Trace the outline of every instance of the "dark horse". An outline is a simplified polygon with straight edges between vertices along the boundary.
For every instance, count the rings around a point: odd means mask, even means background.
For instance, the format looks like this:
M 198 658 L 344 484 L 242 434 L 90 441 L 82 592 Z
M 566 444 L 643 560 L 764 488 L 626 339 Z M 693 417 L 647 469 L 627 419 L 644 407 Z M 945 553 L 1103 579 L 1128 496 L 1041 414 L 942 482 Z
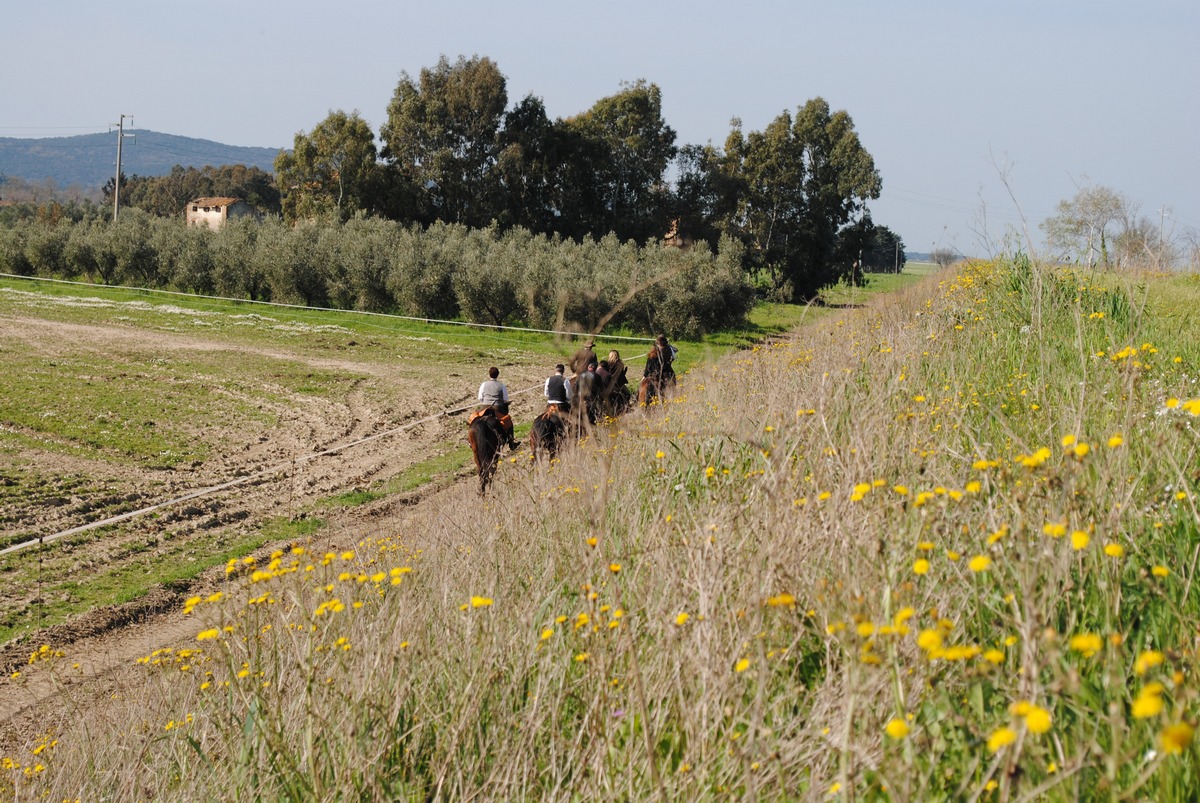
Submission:
M 668 346 L 657 344 L 649 350 L 638 392 L 638 404 L 644 406 L 652 403 L 657 399 L 660 404 L 675 389 L 676 379 L 672 365 L 673 357 Z
M 566 434 L 566 422 L 557 405 L 552 404 L 547 407 L 546 411 L 534 419 L 530 435 L 530 447 L 532 456 L 536 459 L 544 452 L 552 460 L 557 454 L 558 449 Z
M 484 494 L 495 473 L 499 459 L 501 445 L 506 437 L 492 407 L 487 407 L 469 420 L 468 441 L 472 449 L 480 481 L 480 493 Z

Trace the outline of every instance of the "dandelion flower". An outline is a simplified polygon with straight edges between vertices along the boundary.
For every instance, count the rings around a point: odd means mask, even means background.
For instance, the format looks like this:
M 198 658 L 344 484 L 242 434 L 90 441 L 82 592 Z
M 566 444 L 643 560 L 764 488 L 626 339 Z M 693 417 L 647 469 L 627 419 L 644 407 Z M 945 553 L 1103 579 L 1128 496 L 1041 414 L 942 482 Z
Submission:
M 197 634 L 196 641 L 203 641 L 218 638 L 220 631 L 216 628 L 213 628 L 204 630 Z
M 1071 542 L 1073 550 L 1080 551 L 1086 548 L 1090 542 L 1090 537 L 1087 532 L 1080 530 L 1074 530 L 1071 535 Z
M 1160 733 L 1160 744 L 1164 752 L 1169 755 L 1179 754 L 1189 747 L 1193 738 L 1194 730 L 1192 726 L 1185 722 L 1181 722 L 1167 727 Z
M 1164 705 L 1161 694 L 1161 684 L 1150 684 L 1138 694 L 1131 707 L 1131 713 L 1135 719 L 1145 719 L 1155 717 L 1163 711 Z
M 975 573 L 980 573 L 988 570 L 992 566 L 992 561 L 990 557 L 983 555 L 977 555 L 970 560 L 968 566 L 971 571 Z
M 622 568 L 620 564 L 616 563 L 612 563 L 608 566 L 610 571 L 615 574 L 620 572 Z
M 1013 743 L 1016 741 L 1016 733 L 1011 729 L 1007 727 L 1001 727 L 993 732 L 988 738 L 987 743 L 988 750 L 993 753 L 997 752 L 1004 747 Z
M 734 671 L 738 673 L 744 672 L 745 670 L 749 668 L 751 661 L 747 658 L 742 658 L 735 664 Z
M 1125 442 L 1121 434 L 1113 434 L 1107 441 L 1108 448 L 1115 449 L 1121 446 Z
M 1155 565 L 1151 570 L 1152 574 L 1157 577 L 1167 577 L 1170 573 L 1168 568 L 1164 566 L 1159 565 Z
M 1043 532 L 1047 535 L 1053 538 L 1059 538 L 1066 534 L 1067 526 L 1065 522 L 1048 522 L 1043 527 Z
M 1124 548 L 1120 544 L 1114 543 L 1109 543 L 1104 546 L 1104 553 L 1108 556 L 1114 558 L 1120 558 L 1124 556 L 1125 552 Z
M 906 737 L 910 731 L 910 727 L 904 719 L 896 717 L 890 720 L 885 727 L 885 733 L 894 740 L 900 740 Z
M 928 560 L 922 558 L 914 561 L 912 569 L 915 574 L 922 575 L 927 574 L 930 568 L 930 564 Z
M 472 596 L 470 602 L 471 608 L 478 608 L 491 606 L 494 601 L 490 598 L 479 596 Z
M 785 592 L 778 595 L 770 597 L 764 603 L 771 607 L 794 606 L 796 601 L 794 596 Z
M 1139 675 L 1144 675 L 1149 669 L 1161 665 L 1165 659 L 1164 653 L 1153 650 L 1148 650 L 1141 653 L 1135 661 L 1135 672 Z
M 1027 729 L 1031 732 L 1037 734 L 1043 734 L 1049 731 L 1052 726 L 1052 718 L 1050 714 L 1047 710 L 1037 706 L 1031 705 L 1025 715 L 1025 721 Z
M 1088 658 L 1093 656 L 1103 647 L 1103 641 L 1099 635 L 1086 633 L 1073 636 L 1069 641 L 1069 646 L 1071 650 L 1079 653 Z
M 921 631 L 917 638 L 917 643 L 919 647 L 928 652 L 933 652 L 941 648 L 943 641 L 943 637 L 938 631 L 930 629 L 926 629 Z
M 690 616 L 687 612 L 680 612 L 675 618 L 674 622 L 678 626 L 682 626 L 689 620 Z

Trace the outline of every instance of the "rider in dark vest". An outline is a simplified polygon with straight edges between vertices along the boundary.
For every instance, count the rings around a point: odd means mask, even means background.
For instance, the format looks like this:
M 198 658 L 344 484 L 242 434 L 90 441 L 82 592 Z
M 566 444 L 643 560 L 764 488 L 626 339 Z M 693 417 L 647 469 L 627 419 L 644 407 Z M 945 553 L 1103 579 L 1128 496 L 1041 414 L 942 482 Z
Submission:
M 547 378 L 544 389 L 544 394 L 548 404 L 557 404 L 565 413 L 569 408 L 571 393 L 570 381 L 564 376 L 565 368 L 564 364 L 557 364 L 556 373 Z

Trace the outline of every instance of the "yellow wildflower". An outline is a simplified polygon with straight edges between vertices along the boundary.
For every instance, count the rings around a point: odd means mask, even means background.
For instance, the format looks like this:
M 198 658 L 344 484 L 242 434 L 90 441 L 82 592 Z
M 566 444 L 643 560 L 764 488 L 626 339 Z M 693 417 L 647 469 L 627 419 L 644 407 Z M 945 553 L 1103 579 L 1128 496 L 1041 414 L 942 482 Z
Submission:
M 1135 719 L 1145 719 L 1155 717 L 1163 711 L 1164 705 L 1162 698 L 1162 685 L 1155 683 L 1148 685 L 1139 692 L 1131 707 L 1131 712 Z
M 1050 730 L 1052 723 L 1052 718 L 1050 714 L 1047 710 L 1032 704 L 1024 716 L 1026 725 L 1029 731 L 1036 734 L 1043 734 Z
M 910 727 L 902 718 L 894 718 L 889 721 L 885 727 L 885 733 L 893 739 L 898 740 L 905 738 L 910 733 Z
M 1001 727 L 993 732 L 989 737 L 987 741 L 988 750 L 993 753 L 998 751 L 1005 746 L 1014 743 L 1016 739 L 1016 733 L 1011 729 L 1007 727 Z
M 1102 648 L 1103 644 L 1101 637 L 1095 634 L 1086 633 L 1073 636 L 1069 641 L 1069 645 L 1070 649 L 1081 654 L 1085 657 L 1089 658 L 1093 656 Z
M 1153 650 L 1148 650 L 1141 653 L 1135 661 L 1135 674 L 1142 675 L 1152 668 L 1161 665 L 1165 658 L 1164 653 Z
M 1169 755 L 1179 754 L 1189 747 L 1192 741 L 1194 730 L 1192 726 L 1185 722 L 1181 722 L 1165 728 L 1160 735 L 1160 744 L 1164 752 Z
M 1066 534 L 1067 526 L 1065 522 L 1048 522 L 1043 527 L 1043 532 L 1047 535 L 1053 538 L 1058 538 Z
M 975 555 L 969 562 L 968 566 L 971 571 L 975 573 L 980 573 L 988 570 L 992 564 L 991 558 L 985 555 Z

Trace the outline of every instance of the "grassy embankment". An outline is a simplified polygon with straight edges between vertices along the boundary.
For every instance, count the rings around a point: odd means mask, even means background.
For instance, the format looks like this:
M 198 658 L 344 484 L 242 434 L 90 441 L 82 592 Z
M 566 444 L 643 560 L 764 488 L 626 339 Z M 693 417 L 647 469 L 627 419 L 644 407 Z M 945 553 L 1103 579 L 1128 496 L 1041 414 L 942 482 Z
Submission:
M 18 339 L 0 345 L 6 369 L 0 376 L 0 526 L 0 548 L 55 531 L 36 524 L 40 510 L 74 508 L 83 522 L 105 518 L 171 498 L 165 483 L 133 493 L 121 483 L 121 468 L 130 467 L 164 473 L 213 459 L 225 448 L 227 431 L 270 431 L 305 399 L 339 400 L 352 386 L 385 407 L 394 389 L 362 371 L 331 363 L 353 361 L 363 368 L 403 360 L 410 384 L 428 375 L 455 373 L 474 379 L 491 362 L 507 365 L 553 364 L 569 347 L 543 335 L 426 325 L 392 318 L 231 303 L 195 297 L 0 279 L 0 314 L 24 316 L 67 327 L 115 326 L 136 333 L 128 345 L 112 349 L 93 342 L 92 330 L 64 330 L 51 356 Z M 443 444 L 399 474 L 328 497 L 298 501 L 294 517 L 275 519 L 260 527 L 208 528 L 183 538 L 136 520 L 75 535 L 51 545 L 0 558 L 0 574 L 15 587 L 38 587 L 36 602 L 0 602 L 0 643 L 97 607 L 137 600 L 156 586 L 187 581 L 231 557 L 244 557 L 265 544 L 313 533 L 335 510 L 449 482 L 471 462 L 468 448 L 456 441 Z M 703 343 L 680 343 L 682 370 L 831 311 L 790 305 L 762 305 L 745 331 L 716 334 Z M 859 303 L 866 295 L 916 281 L 918 274 L 873 277 L 869 289 L 837 288 L 827 294 L 830 305 Z M 51 471 L 27 458 L 31 450 L 114 468 L 106 474 L 67 468 Z M 194 338 L 211 346 L 203 349 L 161 349 L 153 338 Z M 129 541 L 110 554 L 95 547 L 119 534 Z M 630 357 L 640 349 L 617 342 Z M 518 436 L 528 432 L 528 421 L 518 423 Z
M 847 309 L 781 343 L 728 357 L 714 371 L 694 372 L 674 402 L 592 441 L 537 473 L 501 471 L 498 494 L 481 507 L 466 487 L 455 510 L 411 515 L 343 554 L 308 554 L 301 543 L 262 562 L 231 562 L 224 592 L 188 603 L 197 636 L 193 647 L 144 657 L 144 683 L 79 725 L 10 758 L 20 799 L 102 794 L 253 798 L 560 798 L 862 797 L 868 799 L 1189 799 L 1200 783 L 1193 733 L 1200 707 L 1195 636 L 1198 627 L 1200 347 L 1192 337 L 1200 288 L 1196 277 L 1151 278 L 1141 287 L 1116 287 L 1111 277 L 1071 275 L 1017 263 L 975 265 L 861 310 Z M 27 672 L 62 672 L 52 646 Z

